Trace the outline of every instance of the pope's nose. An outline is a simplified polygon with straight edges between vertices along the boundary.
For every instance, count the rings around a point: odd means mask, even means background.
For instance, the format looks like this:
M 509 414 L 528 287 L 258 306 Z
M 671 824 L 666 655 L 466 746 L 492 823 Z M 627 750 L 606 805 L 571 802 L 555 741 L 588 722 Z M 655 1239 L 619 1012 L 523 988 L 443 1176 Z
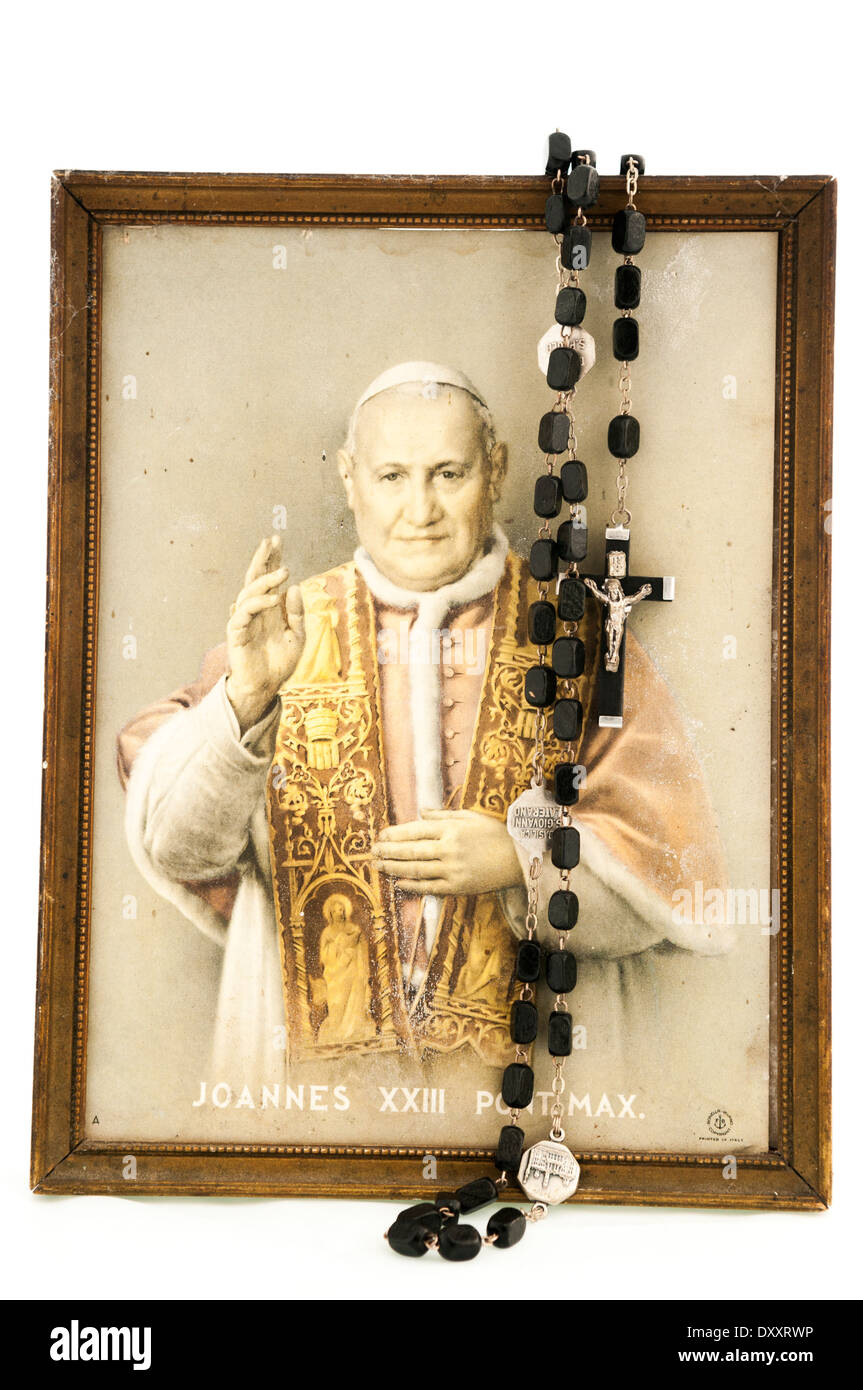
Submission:
M 442 512 L 432 484 L 423 480 L 415 483 L 407 500 L 404 513 L 405 519 L 410 525 L 416 528 L 422 528 L 430 525 L 440 518 Z

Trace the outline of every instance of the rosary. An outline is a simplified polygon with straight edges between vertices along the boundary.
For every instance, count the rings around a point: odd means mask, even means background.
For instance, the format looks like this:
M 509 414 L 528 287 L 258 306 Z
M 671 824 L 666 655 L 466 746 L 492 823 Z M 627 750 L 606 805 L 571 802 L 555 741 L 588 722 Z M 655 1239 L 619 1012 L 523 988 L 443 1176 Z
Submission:
M 612 247 L 623 259 L 615 271 L 614 302 L 620 313 L 612 329 L 612 354 L 619 363 L 620 409 L 608 426 L 608 451 L 618 461 L 617 502 L 606 531 L 606 574 L 580 576 L 579 564 L 587 555 L 587 469 L 578 457 L 573 409 L 576 386 L 595 362 L 595 342 L 581 326 L 588 305 L 579 274 L 590 264 L 591 234 L 586 213 L 599 197 L 595 152 L 571 149 L 570 137 L 559 130 L 550 136 L 546 176 L 552 180 L 544 218 L 558 248 L 555 323 L 539 342 L 539 364 L 557 398 L 539 422 L 539 447 L 546 457 L 546 472 L 535 481 L 534 510 L 542 524 L 530 550 L 529 570 L 538 587 L 528 612 L 528 636 L 537 649 L 536 662 L 525 674 L 524 699 L 536 713 L 531 783 L 509 808 L 506 828 L 530 857 L 525 936 L 518 944 L 514 974 L 521 987 L 511 1011 L 510 1028 L 515 1057 L 502 1072 L 501 1098 L 510 1111 L 493 1156 L 498 1178 L 483 1177 L 402 1210 L 385 1235 L 389 1246 L 400 1255 L 418 1257 L 435 1248 L 448 1261 L 472 1260 L 486 1243 L 504 1249 L 521 1241 L 527 1225 L 576 1193 L 580 1175 L 579 1162 L 566 1146 L 563 1126 L 566 1059 L 572 1052 L 572 1016 L 566 1000 L 577 984 L 577 962 L 567 943 L 578 918 L 579 903 L 569 879 L 580 859 L 580 835 L 571 818 L 585 770 L 574 761 L 585 714 L 574 684 L 585 668 L 585 646 L 577 634 L 589 591 L 605 611 L 597 695 L 598 726 L 622 728 L 626 619 L 640 601 L 674 599 L 674 578 L 643 578 L 628 575 L 631 513 L 627 508 L 628 462 L 640 448 L 640 426 L 632 411 L 630 366 L 639 354 L 639 325 L 632 313 L 640 304 L 641 272 L 632 259 L 645 245 L 646 222 L 635 201 L 645 161 L 635 154 L 621 157 L 627 200 L 612 221 Z M 553 1068 L 549 1136 L 527 1148 L 519 1120 L 535 1095 L 530 1051 L 540 1032 L 535 990 L 543 972 L 553 998 L 545 1037 Z M 545 953 L 538 941 L 539 881 L 546 853 L 559 873 L 559 884 L 548 900 L 548 921 L 557 943 Z M 512 1205 L 497 1208 L 488 1221 L 485 1235 L 462 1218 L 495 1201 L 512 1174 L 532 1206 L 527 1214 Z M 545 773 L 549 709 L 553 736 L 562 747 L 549 787 Z M 567 503 L 570 512 L 552 537 L 550 523 Z M 553 584 L 557 606 L 548 597 Z

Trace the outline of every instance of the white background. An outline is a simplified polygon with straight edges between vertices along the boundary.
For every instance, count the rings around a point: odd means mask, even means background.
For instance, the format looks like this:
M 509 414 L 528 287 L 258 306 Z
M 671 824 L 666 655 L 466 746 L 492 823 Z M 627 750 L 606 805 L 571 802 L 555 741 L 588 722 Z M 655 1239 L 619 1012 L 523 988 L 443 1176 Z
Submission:
M 852 883 L 860 854 L 857 780 L 861 665 L 853 599 L 859 588 L 860 443 L 858 370 L 863 217 L 860 194 L 859 22 L 852 6 L 728 3 L 706 9 L 671 2 L 624 7 L 512 6 L 486 3 L 281 5 L 107 4 L 16 6 L 5 22 L 2 331 L 4 409 L 2 638 L 4 911 L 2 915 L 2 1225 L 7 1243 L 2 1275 L 6 1297 L 489 1298 L 566 1288 L 573 1298 L 847 1298 L 861 1295 L 857 1226 L 861 1211 L 860 914 Z M 145 170 L 541 174 L 546 133 L 558 126 L 598 152 L 599 172 L 616 172 L 620 151 L 637 148 L 654 174 L 833 174 L 840 178 L 839 291 L 836 374 L 834 700 L 836 1175 L 834 1208 L 826 1214 L 713 1212 L 584 1207 L 555 1213 L 510 1254 L 487 1251 L 471 1266 L 397 1259 L 379 1239 L 392 1209 L 384 1203 L 33 1197 L 27 1186 L 39 835 L 48 363 L 49 175 L 53 168 Z M 698 447 L 698 421 L 680 421 Z

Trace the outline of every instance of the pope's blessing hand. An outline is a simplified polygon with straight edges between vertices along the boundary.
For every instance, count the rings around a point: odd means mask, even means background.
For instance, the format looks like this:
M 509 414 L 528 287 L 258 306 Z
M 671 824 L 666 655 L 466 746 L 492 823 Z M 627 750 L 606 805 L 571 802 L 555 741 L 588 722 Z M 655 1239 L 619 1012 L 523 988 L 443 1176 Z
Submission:
M 284 595 L 282 588 L 290 572 L 282 565 L 281 538 L 275 535 L 261 541 L 252 558 L 241 590 L 232 606 L 226 632 L 229 670 L 227 692 L 243 733 L 254 725 L 269 708 L 281 687 L 297 666 L 304 644 L 303 604 L 299 587 L 291 586 Z

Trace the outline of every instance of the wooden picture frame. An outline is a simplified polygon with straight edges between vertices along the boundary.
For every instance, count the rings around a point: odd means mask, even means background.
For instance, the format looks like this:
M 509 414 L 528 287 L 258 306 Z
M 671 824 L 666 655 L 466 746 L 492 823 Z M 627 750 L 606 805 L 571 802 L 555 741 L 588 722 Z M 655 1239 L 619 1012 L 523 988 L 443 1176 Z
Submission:
M 63 172 L 52 182 L 53 280 L 51 336 L 51 417 L 43 814 L 32 1168 L 36 1193 L 129 1193 L 120 1171 L 125 1153 L 136 1155 L 136 1194 L 424 1196 L 414 1150 L 239 1144 L 99 1143 L 83 1137 L 81 1106 L 86 1065 L 95 661 L 99 557 L 101 239 L 104 226 L 128 223 L 311 224 L 542 228 L 546 186 L 540 178 L 395 178 Z M 836 183 L 828 177 L 761 178 L 647 177 L 638 192 L 650 228 L 683 230 L 778 233 L 777 281 L 774 594 L 777 653 L 773 699 L 773 880 L 781 890 L 781 928 L 773 942 L 771 1141 L 765 1153 L 740 1155 L 734 1184 L 717 1183 L 714 1154 L 611 1152 L 585 1154 L 577 1202 L 822 1210 L 830 1201 L 829 695 L 831 414 Z M 488 1170 L 488 1153 L 437 1149 L 439 1186 L 446 1187 Z M 621 200 L 623 179 L 609 178 L 591 218 L 605 230 Z

